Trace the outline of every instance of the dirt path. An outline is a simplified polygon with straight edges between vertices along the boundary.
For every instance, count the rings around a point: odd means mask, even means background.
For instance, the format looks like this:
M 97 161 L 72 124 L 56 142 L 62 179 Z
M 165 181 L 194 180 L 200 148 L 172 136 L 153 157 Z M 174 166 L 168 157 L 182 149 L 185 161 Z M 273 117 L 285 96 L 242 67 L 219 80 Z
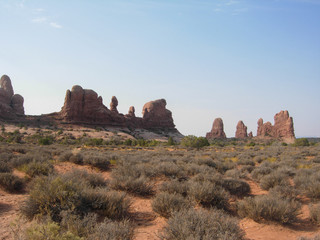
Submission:
M 137 240 L 158 240 L 159 231 L 162 229 L 166 222 L 166 219 L 158 216 L 152 211 L 152 209 L 151 205 L 152 199 L 146 199 L 137 197 L 133 197 L 132 200 L 133 202 L 131 207 L 132 217 L 133 220 L 136 225 L 135 231 L 135 235 L 134 239 Z
M 19 213 L 19 208 L 27 197 L 29 195 L 25 194 L 10 194 L 0 190 L 0 240 L 6 240 L 13 239 L 11 229 L 10 227 L 13 222 L 18 219 Z

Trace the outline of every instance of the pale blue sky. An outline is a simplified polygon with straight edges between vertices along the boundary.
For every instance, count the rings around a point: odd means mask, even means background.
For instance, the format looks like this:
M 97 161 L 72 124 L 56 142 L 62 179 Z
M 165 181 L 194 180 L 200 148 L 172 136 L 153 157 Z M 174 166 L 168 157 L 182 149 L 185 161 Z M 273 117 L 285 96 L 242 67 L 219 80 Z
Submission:
M 258 118 L 273 122 L 273 116 L 281 110 L 287 110 L 294 119 L 296 136 L 320 136 L 320 0 L 158 0 L 126 0 L 92 1 L 76 0 L 61 1 L 53 0 L 44 1 L 28 0 L 0 0 L 0 75 L 7 74 L 12 78 L 15 92 L 24 96 L 26 114 L 38 114 L 59 111 L 63 104 L 65 91 L 76 84 L 95 90 L 103 99 L 107 107 L 113 95 L 117 96 L 119 102 L 118 111 L 126 113 L 131 105 L 135 106 L 137 115 L 141 117 L 142 105 L 148 101 L 163 98 L 167 99 L 167 107 L 172 111 L 176 126 L 184 134 L 191 134 L 202 136 L 210 130 L 214 119 L 219 116 L 224 120 L 225 130 L 228 137 L 233 137 L 237 122 L 242 119 L 255 136 Z

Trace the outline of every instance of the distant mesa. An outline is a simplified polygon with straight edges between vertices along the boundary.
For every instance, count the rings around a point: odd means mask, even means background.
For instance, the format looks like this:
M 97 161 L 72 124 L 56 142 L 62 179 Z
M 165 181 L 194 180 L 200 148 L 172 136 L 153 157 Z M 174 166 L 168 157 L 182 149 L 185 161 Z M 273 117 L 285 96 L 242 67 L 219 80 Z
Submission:
M 213 123 L 213 125 L 211 131 L 206 134 L 206 138 L 209 139 L 225 139 L 226 137 L 226 135 L 224 131 L 223 120 L 220 118 L 216 118 Z
M 257 138 L 263 139 L 274 138 L 279 139 L 288 143 L 293 143 L 295 139 L 294 129 L 293 122 L 293 118 L 289 116 L 289 115 L 288 111 L 281 111 L 275 115 L 274 118 L 274 125 L 273 125 L 269 122 L 264 123 L 262 118 L 261 117 L 258 121 Z
M 10 79 L 7 75 L 3 75 L 0 80 L 0 87 L 1 85 L 0 92 L 0 117 L 7 119 L 14 119 L 18 117 L 24 116 L 24 99 L 21 95 L 17 94 L 14 94 L 12 84 Z
M 241 139 L 247 138 L 248 137 L 247 132 L 247 126 L 244 125 L 243 121 L 239 121 L 236 127 L 235 139 L 236 138 Z
M 67 89 L 64 105 L 58 114 L 61 120 L 69 123 L 96 124 L 110 126 L 127 127 L 149 129 L 157 129 L 176 130 L 173 122 L 172 113 L 166 107 L 166 101 L 162 99 L 151 101 L 145 104 L 143 108 L 143 117 L 141 118 L 135 116 L 135 109 L 132 105 L 126 115 L 124 115 L 119 113 L 117 109 L 118 101 L 114 95 L 111 99 L 110 108 L 109 110 L 102 102 L 102 97 L 92 90 L 84 89 L 80 86 L 77 85 L 72 87 L 71 91 Z

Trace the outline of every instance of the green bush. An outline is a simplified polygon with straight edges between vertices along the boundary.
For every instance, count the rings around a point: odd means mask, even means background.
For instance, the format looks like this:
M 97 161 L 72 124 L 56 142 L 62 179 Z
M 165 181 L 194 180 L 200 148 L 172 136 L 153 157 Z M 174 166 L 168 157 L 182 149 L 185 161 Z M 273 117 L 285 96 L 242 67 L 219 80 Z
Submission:
M 308 146 L 310 145 L 308 139 L 306 138 L 297 138 L 299 139 L 295 139 L 294 146 Z
M 24 184 L 23 180 L 16 176 L 10 173 L 0 173 L 0 187 L 4 189 L 5 191 L 12 192 L 19 191 L 23 188 L 23 184 Z
M 199 150 L 201 148 L 205 146 L 209 146 L 210 145 L 207 139 L 203 137 L 198 137 L 191 135 L 184 137 L 181 141 L 181 145 L 187 147 L 195 148 Z
M 53 143 L 54 139 L 52 136 L 43 136 L 45 137 L 41 137 L 38 139 L 38 143 L 41 145 L 49 145 Z
M 171 216 L 173 212 L 184 210 L 190 208 L 191 206 L 190 202 L 180 195 L 176 194 L 171 194 L 166 192 L 162 192 L 158 194 L 157 194 L 155 198 L 153 199 L 152 206 L 153 211 L 157 213 L 166 218 L 170 217 Z
M 283 224 L 290 223 L 295 221 L 300 209 L 300 204 L 294 201 L 289 199 L 285 199 L 275 195 L 259 195 L 261 196 L 249 197 L 245 198 L 237 202 L 238 214 L 242 217 L 248 217 L 256 221 L 259 221 L 263 219 L 278 222 Z
M 234 240 L 240 240 L 244 239 L 244 233 L 240 228 L 236 219 L 231 217 L 220 210 L 213 210 L 207 211 L 202 209 L 198 210 L 190 209 L 174 213 L 168 220 L 167 224 L 164 228 L 160 236 L 160 239 L 165 240 L 175 240 L 198 239 L 219 240 L 223 239 Z

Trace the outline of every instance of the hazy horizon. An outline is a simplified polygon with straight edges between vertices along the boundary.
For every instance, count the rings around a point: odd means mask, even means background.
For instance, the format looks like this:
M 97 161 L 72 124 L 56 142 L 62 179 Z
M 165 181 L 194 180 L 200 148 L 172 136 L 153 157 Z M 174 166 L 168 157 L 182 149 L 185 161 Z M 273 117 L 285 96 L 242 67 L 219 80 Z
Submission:
M 269 1 L 229 0 L 195 1 L 189 0 L 165 1 L 132 1 L 112 0 L 103 2 L 99 1 L 28 1 L 0 0 L 0 28 L 2 35 L 0 39 L 0 75 L 6 74 L 11 78 L 15 93 L 21 94 L 24 98 L 25 114 L 36 115 L 59 111 L 63 105 L 66 90 L 76 85 L 96 91 L 103 99 L 104 104 L 108 107 L 112 96 L 116 96 L 119 102 L 118 111 L 126 115 L 130 106 L 135 106 L 137 116 L 141 116 L 142 106 L 149 101 L 162 98 L 167 100 L 167 108 L 172 111 L 175 125 L 182 134 L 202 136 L 211 130 L 213 120 L 218 117 L 222 117 L 227 137 L 234 137 L 237 122 L 241 120 L 255 136 L 259 117 L 274 124 L 273 116 L 281 110 L 288 110 L 294 121 L 295 135 L 302 137 L 320 137 L 320 93 L 320 0 L 283 0 Z

